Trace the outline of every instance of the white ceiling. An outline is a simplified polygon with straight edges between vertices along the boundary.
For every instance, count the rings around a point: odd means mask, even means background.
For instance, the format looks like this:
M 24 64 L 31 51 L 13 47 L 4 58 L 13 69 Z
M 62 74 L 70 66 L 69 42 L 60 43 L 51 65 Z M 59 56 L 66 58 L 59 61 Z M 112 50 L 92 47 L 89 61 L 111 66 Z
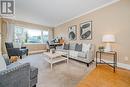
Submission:
M 33 23 L 40 24 L 44 25 L 51 26 L 53 27 L 63 23 L 66 21 L 85 13 L 89 11 L 97 8 L 109 3 L 111 3 L 116 0 L 15 0 L 15 8 L 16 10 L 15 19 L 24 21 Z

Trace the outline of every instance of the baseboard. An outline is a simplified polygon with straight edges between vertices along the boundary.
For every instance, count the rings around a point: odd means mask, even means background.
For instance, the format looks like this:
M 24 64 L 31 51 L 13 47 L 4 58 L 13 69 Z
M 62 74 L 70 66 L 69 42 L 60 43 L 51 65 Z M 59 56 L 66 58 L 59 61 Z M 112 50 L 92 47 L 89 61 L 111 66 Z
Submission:
M 118 61 L 117 66 L 118 67 L 123 68 L 129 70 L 130 70 L 130 65 L 122 63 L 119 63 Z M 108 60 L 103 59 L 101 60 L 108 62 L 113 62 Z M 98 60 L 96 61 L 99 61 L 99 57 Z

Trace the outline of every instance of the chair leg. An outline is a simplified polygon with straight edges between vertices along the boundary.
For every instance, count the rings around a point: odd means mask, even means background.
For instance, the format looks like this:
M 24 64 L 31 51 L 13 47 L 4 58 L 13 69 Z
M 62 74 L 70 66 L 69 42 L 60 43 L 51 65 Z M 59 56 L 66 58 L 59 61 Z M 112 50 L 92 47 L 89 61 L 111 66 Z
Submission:
M 28 56 L 28 52 L 27 51 L 26 56 Z
M 36 87 L 36 85 L 32 86 L 35 87 Z
M 20 56 L 20 59 L 22 59 L 22 56 Z
M 9 59 L 11 59 L 11 56 L 9 56 Z
M 89 63 L 87 63 L 87 67 L 89 67 Z
M 28 56 L 28 50 L 27 48 L 26 56 Z

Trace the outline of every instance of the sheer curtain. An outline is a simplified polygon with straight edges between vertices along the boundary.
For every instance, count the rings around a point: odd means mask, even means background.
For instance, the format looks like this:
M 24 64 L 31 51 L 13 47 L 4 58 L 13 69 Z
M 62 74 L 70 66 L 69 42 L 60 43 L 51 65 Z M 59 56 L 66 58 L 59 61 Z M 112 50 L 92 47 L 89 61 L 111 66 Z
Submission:
M 15 25 L 12 23 L 6 21 L 2 21 L 2 31 L 1 35 L 2 39 L 1 37 L 2 41 L 2 44 L 1 42 L 2 46 L 2 52 L 3 54 L 7 52 L 6 51 L 5 42 L 13 42 L 14 40 L 14 33 Z
M 14 37 L 15 25 L 11 23 L 8 23 L 7 21 L 7 35 L 6 42 L 13 42 L 14 41 Z

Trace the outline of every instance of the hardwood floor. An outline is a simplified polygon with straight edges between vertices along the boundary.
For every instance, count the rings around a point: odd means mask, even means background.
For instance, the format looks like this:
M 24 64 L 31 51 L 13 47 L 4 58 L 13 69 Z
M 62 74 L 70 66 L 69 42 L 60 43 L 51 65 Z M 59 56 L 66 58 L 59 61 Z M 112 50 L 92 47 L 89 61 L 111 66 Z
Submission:
M 77 87 L 130 87 L 130 71 L 128 70 L 120 69 L 118 68 L 115 74 L 112 69 L 112 68 L 106 65 L 99 65 L 95 68 L 97 69 L 95 69 L 91 72 L 79 83 Z

